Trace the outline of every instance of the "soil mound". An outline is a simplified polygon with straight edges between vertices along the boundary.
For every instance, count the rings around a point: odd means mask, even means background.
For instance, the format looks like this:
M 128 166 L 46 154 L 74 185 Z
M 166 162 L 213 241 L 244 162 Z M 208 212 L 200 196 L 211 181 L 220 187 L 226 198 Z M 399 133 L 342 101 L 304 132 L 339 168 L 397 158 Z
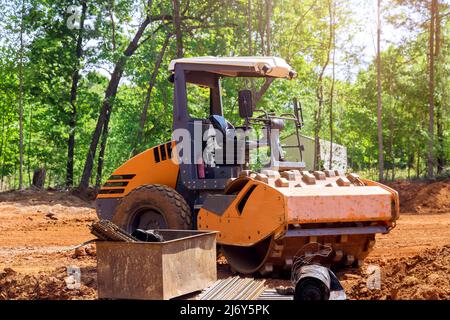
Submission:
M 79 288 L 70 288 L 70 284 L 74 283 L 72 278 L 67 273 L 65 268 L 57 268 L 54 272 L 48 273 L 41 272 L 37 275 L 26 275 L 18 273 L 10 268 L 6 268 L 0 272 L 0 300 L 66 300 L 74 300 L 97 299 L 96 284 L 96 273 L 95 269 L 89 270 L 83 269 L 81 275 L 81 284 Z
M 450 300 L 450 244 L 439 248 L 425 250 L 414 256 L 406 258 L 391 259 L 387 261 L 382 261 L 377 264 L 381 266 L 381 289 L 369 289 L 367 285 L 368 276 L 367 273 L 367 267 L 362 269 L 359 273 L 350 276 L 351 280 L 346 285 L 346 292 L 350 299 L 366 299 L 377 300 L 381 299 L 396 300 L 403 300 L 407 299 L 420 300 Z
M 43 204 L 47 205 L 58 204 L 65 206 L 78 207 L 93 207 L 93 203 L 89 200 L 81 199 L 78 195 L 73 192 L 53 190 L 46 190 L 28 189 L 23 190 L 16 190 L 12 191 L 0 192 L 0 202 L 6 202 L 23 205 L 39 205 Z
M 446 180 L 434 182 L 411 182 L 403 180 L 399 180 L 389 184 L 393 188 L 399 192 L 400 199 L 401 211 L 405 213 L 430 214 L 436 214 L 448 212 L 450 211 L 450 179 L 446 179 Z

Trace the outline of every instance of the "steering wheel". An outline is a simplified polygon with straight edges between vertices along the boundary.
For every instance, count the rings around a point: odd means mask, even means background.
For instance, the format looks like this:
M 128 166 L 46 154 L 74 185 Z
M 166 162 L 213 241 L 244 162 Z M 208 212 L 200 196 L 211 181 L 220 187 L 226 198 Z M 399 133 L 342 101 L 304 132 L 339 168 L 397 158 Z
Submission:
M 235 130 L 235 127 L 227 120 L 222 116 L 216 115 L 211 115 L 209 118 L 210 121 L 214 128 L 218 130 L 225 136 L 228 134 L 226 133 L 232 130 Z

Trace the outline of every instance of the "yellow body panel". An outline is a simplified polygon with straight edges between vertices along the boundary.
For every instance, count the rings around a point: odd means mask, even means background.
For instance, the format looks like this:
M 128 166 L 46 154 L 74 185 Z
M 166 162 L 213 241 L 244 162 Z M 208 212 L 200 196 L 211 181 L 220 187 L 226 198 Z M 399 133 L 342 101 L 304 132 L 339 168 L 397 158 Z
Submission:
M 318 223 L 341 222 L 383 221 L 391 219 L 391 194 L 387 191 L 377 186 L 351 186 L 349 187 L 330 187 L 314 188 L 310 187 L 296 188 L 278 188 L 279 191 L 283 193 L 286 203 L 286 209 L 288 223 Z
M 336 186 L 326 187 L 325 184 L 297 187 L 279 187 L 249 178 L 242 178 L 232 181 L 227 190 L 236 188 L 245 184 L 245 186 L 238 194 L 236 198 L 221 216 L 203 208 L 199 211 L 198 220 L 198 229 L 219 231 L 218 243 L 226 245 L 251 246 L 272 235 L 276 239 L 282 236 L 289 225 L 315 223 L 360 222 L 379 222 L 389 227 L 398 217 L 398 196 L 395 191 L 373 182 L 365 181 L 366 186 L 352 186 L 344 187 Z M 248 189 L 256 183 L 257 187 L 249 197 L 241 215 L 238 210 L 238 204 L 246 194 Z
M 366 179 L 361 179 L 361 180 L 365 185 L 370 186 L 377 186 L 387 191 L 391 194 L 391 198 L 393 203 L 392 208 L 392 218 L 394 221 L 398 219 L 400 215 L 400 203 L 399 196 L 397 191 L 389 187 L 378 182 Z
M 170 187 L 175 188 L 179 171 L 179 166 L 176 160 L 175 142 L 170 142 L 149 149 L 141 153 L 130 159 L 112 173 L 111 177 L 107 181 L 102 187 L 97 197 L 101 199 L 122 197 L 138 187 L 147 184 L 162 184 Z M 110 186 L 115 184 L 120 184 L 117 186 Z
M 203 208 L 199 210 L 197 226 L 199 230 L 220 230 L 217 241 L 221 244 L 248 246 L 255 244 L 272 234 L 282 234 L 285 230 L 286 223 L 285 218 L 285 212 L 283 196 L 275 189 L 261 182 L 252 180 L 239 192 L 237 197 L 226 210 L 222 216 L 210 212 Z M 254 184 L 256 187 L 249 197 L 241 215 L 238 209 L 238 205 L 248 191 Z

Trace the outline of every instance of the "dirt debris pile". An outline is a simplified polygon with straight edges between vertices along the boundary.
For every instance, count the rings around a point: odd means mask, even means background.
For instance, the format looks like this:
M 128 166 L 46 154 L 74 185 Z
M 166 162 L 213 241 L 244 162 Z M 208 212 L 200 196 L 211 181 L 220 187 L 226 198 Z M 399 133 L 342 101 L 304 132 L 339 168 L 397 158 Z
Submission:
M 369 289 L 367 285 L 367 265 L 361 270 L 351 275 L 344 275 L 344 284 L 347 294 L 350 299 L 364 299 L 377 300 L 381 299 L 394 300 L 402 300 L 406 299 L 421 300 L 450 300 L 450 244 L 439 248 L 425 250 L 411 257 L 377 261 L 373 261 L 373 264 L 378 264 L 381 268 L 381 290 L 373 289 Z
M 74 207 L 86 207 L 87 205 L 91 205 L 91 199 L 88 200 L 82 199 L 73 191 L 72 192 L 53 190 L 51 189 L 47 190 L 25 189 L 20 191 L 16 190 L 14 191 L 0 192 L 0 202 L 12 202 L 19 203 L 25 205 L 40 205 L 42 204 L 47 205 L 58 204 L 63 206 Z
M 36 275 L 27 275 L 21 274 L 10 268 L 5 268 L 0 273 L 0 300 L 74 300 L 97 299 L 96 286 L 96 271 L 93 269 L 83 269 L 81 275 L 81 283 L 79 288 L 70 289 L 68 285 L 71 280 L 65 268 L 59 268 L 52 272 L 41 272 Z
M 401 211 L 403 213 L 432 214 L 444 213 L 450 211 L 450 179 L 430 183 L 422 181 L 418 182 L 412 182 L 404 180 L 399 180 L 389 184 L 393 188 L 399 192 Z

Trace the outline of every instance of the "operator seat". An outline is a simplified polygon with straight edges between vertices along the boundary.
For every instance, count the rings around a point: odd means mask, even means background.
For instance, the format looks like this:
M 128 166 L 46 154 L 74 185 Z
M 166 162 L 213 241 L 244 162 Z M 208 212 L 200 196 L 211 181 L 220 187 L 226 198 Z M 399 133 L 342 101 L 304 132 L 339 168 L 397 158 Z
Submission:
M 208 119 L 215 131 L 215 145 L 216 147 L 214 156 L 216 160 L 219 160 L 220 165 L 233 165 L 233 166 L 237 164 L 237 143 L 236 130 L 234 126 L 221 115 L 211 115 Z M 229 161 L 234 159 L 231 164 Z M 234 146 L 231 149 L 230 146 Z M 233 154 L 227 154 L 231 152 Z M 220 132 L 220 135 L 217 133 Z

